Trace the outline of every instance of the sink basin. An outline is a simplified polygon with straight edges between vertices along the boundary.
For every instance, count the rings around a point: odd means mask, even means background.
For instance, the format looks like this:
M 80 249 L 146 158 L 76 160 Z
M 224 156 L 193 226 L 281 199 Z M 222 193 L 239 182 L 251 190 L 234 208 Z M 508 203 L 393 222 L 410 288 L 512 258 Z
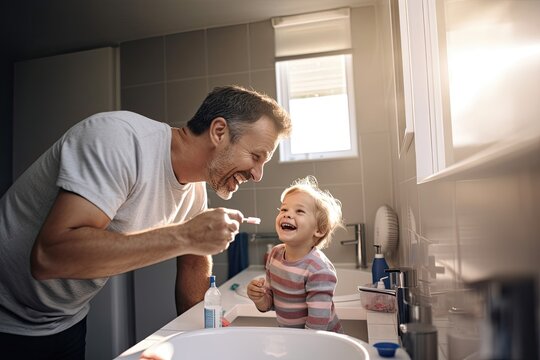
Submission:
M 357 289 L 358 285 L 364 285 L 371 282 L 371 272 L 353 269 L 336 268 L 338 281 L 333 300 L 335 303 L 359 300 L 360 296 Z M 236 293 L 244 297 L 247 297 L 247 284 L 243 284 L 236 289 Z M 254 277 L 253 279 L 257 279 L 265 276 L 264 272 L 261 272 L 261 274 Z
M 301 359 L 338 359 L 342 360 L 351 359 L 359 360 L 364 359 L 379 359 L 375 348 L 363 341 L 348 336 L 325 331 L 282 328 L 252 327 L 229 328 L 197 330 L 178 334 L 149 348 L 148 352 L 155 352 L 160 354 L 160 358 L 164 360 L 185 359 L 206 359 L 257 360 L 276 359 L 284 360 Z
M 274 318 L 267 317 L 247 316 L 238 316 L 233 320 L 229 326 L 234 327 L 278 327 L 277 320 Z M 353 337 L 368 342 L 367 321 L 365 320 L 360 320 L 340 319 L 344 334 L 348 335 Z
M 224 318 L 229 322 L 232 327 L 244 326 L 253 327 L 278 327 L 275 311 L 262 312 L 258 311 L 253 303 L 249 303 L 237 304 L 224 313 Z M 335 308 L 336 312 L 342 324 L 345 334 L 362 340 L 367 341 L 368 337 L 366 315 L 364 309 L 358 306 L 350 306 L 351 302 L 347 304 L 338 304 Z

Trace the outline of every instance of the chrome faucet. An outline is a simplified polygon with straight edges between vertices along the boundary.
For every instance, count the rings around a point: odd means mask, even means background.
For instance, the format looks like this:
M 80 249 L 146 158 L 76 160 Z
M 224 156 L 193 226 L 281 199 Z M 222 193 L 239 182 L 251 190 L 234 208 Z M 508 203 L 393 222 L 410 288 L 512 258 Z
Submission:
M 348 240 L 340 241 L 341 245 L 355 245 L 356 263 L 356 268 L 367 268 L 367 262 L 365 236 L 365 224 L 361 223 L 357 224 L 347 224 L 346 227 L 354 227 L 355 239 L 353 240 Z
M 396 297 L 397 323 L 397 329 L 399 337 L 401 338 L 402 334 L 401 335 L 400 325 L 412 322 L 415 320 L 411 316 L 413 305 L 416 301 L 417 289 L 417 278 L 415 268 L 405 267 L 384 270 L 389 274 L 391 289 L 384 289 L 372 288 L 368 286 L 358 286 L 358 290 L 391 295 Z

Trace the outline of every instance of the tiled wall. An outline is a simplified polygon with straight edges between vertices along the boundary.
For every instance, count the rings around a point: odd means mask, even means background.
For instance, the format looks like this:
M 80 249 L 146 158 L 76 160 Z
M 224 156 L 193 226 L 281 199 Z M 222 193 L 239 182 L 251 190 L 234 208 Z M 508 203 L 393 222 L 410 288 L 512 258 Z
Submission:
M 138 112 L 151 118 L 181 127 L 190 119 L 208 92 L 217 85 L 234 84 L 250 87 L 276 97 L 273 29 L 269 21 L 202 30 L 133 41 L 121 44 L 122 108 Z M 343 213 L 347 223 L 367 223 L 367 239 L 372 243 L 374 218 L 377 208 L 383 204 L 391 204 L 393 200 L 391 158 L 390 131 L 383 84 L 382 63 L 375 6 L 352 8 L 352 30 L 358 142 L 361 156 L 355 159 L 279 164 L 278 154 L 265 166 L 264 177 L 261 182 L 244 184 L 231 200 L 225 202 L 209 191 L 210 207 L 222 206 L 241 210 L 247 216 L 259 216 L 262 220 L 261 225 L 242 225 L 242 230 L 251 233 L 274 232 L 274 221 L 281 191 L 296 178 L 311 174 L 317 177 L 321 186 L 330 190 L 343 204 Z M 341 246 L 338 241 L 354 238 L 353 230 L 339 231 L 331 247 L 325 251 L 335 263 L 355 263 L 354 248 Z M 251 264 L 261 264 L 268 240 L 255 240 L 249 244 L 249 259 Z M 224 253 L 214 257 L 214 268 L 220 283 L 227 279 L 227 257 Z M 332 124 L 329 118 L 328 126 L 330 131 Z M 368 245 L 369 254 L 374 253 Z
M 511 162 L 501 160 L 483 168 L 479 167 L 453 177 L 417 185 L 415 151 L 414 142 L 402 158 L 398 156 L 397 127 L 391 125 L 393 182 L 395 196 L 393 205 L 398 211 L 400 221 L 400 251 L 396 259 L 402 265 L 415 267 L 418 271 L 421 289 L 431 296 L 439 340 L 439 360 L 463 358 L 478 342 L 478 319 L 483 317 L 482 307 L 483 301 L 478 291 L 471 291 L 471 283 L 479 280 L 507 276 L 521 276 L 525 274 L 539 274 L 538 257 L 540 253 L 540 243 L 538 238 L 540 231 L 540 163 L 537 156 L 532 158 L 526 156 Z M 387 60 L 385 87 L 392 100 L 393 87 L 391 61 Z M 381 2 L 378 8 L 378 19 L 381 24 L 388 19 L 388 4 Z M 448 334 L 466 339 L 458 346 L 448 346 Z M 390 26 L 381 26 L 381 36 L 388 38 L 392 34 L 384 32 Z M 384 53 L 386 58 L 391 52 L 388 48 Z M 463 310 L 466 314 L 458 316 L 459 310 Z

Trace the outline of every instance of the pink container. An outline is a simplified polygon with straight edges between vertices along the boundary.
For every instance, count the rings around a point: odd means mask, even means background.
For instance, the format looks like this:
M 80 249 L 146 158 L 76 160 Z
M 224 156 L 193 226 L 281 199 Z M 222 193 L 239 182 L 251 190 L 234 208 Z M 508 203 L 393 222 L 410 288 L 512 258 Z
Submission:
M 363 306 L 368 310 L 376 311 L 381 312 L 396 312 L 395 296 L 387 294 L 382 294 L 366 291 L 359 289 L 360 293 L 360 299 Z M 374 284 L 367 284 L 363 287 L 368 287 L 375 288 Z

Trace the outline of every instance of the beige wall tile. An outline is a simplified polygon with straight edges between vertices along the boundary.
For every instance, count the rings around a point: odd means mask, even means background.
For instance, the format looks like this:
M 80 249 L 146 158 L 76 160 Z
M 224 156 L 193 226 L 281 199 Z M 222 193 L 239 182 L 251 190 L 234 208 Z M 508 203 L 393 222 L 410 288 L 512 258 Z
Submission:
M 457 181 L 456 186 L 456 207 L 457 229 L 460 249 L 461 271 L 463 277 L 470 280 L 483 278 L 495 274 L 511 274 L 525 272 L 537 266 L 537 252 L 535 257 L 530 255 L 531 250 L 527 236 L 522 230 L 528 226 L 523 222 L 519 181 L 516 176 L 509 175 L 500 177 L 466 181 Z
M 362 182 L 362 166 L 361 157 L 346 159 L 339 159 L 324 161 L 313 162 L 315 171 L 314 174 L 320 184 L 351 183 L 357 183 Z
M 121 70 L 121 87 L 158 82 L 164 80 L 164 38 L 160 36 L 146 39 L 138 40 L 122 43 L 120 48 Z
M 454 217 L 455 207 L 455 184 L 452 182 L 433 182 L 417 186 L 419 209 L 421 225 L 421 234 L 432 241 L 437 242 L 446 242 L 451 241 L 455 246 L 455 221 Z
M 422 237 L 428 239 L 426 257 L 424 264 L 426 271 L 430 274 L 426 280 L 430 282 L 431 291 L 438 291 L 452 289 L 459 274 L 456 231 L 456 224 L 454 215 L 455 211 L 455 183 L 451 182 L 442 182 L 428 183 L 417 186 L 418 198 Z
M 249 71 L 248 56 L 248 28 L 246 24 L 238 25 L 209 29 L 207 30 L 208 62 L 208 74 L 211 75 Z
M 165 106 L 165 85 L 161 82 L 160 84 L 156 84 L 141 86 L 126 88 L 122 89 L 121 96 L 121 109 L 136 112 L 155 120 L 164 122 L 166 121 Z
M 367 251 L 369 260 L 374 256 L 373 240 L 374 236 L 373 227 L 376 212 L 379 207 L 385 204 L 392 206 L 393 202 L 392 195 L 392 178 L 391 159 L 389 141 L 389 133 L 384 132 L 382 133 L 374 133 L 362 135 L 360 143 L 361 145 L 360 149 L 363 160 L 363 173 L 364 197 L 365 215 L 364 220 L 367 224 L 366 229 L 366 234 L 368 241 Z
M 184 78 L 206 76 L 206 39 L 204 30 L 200 30 L 165 36 L 166 72 L 167 80 L 186 79 Z
M 274 32 L 270 20 L 258 22 L 249 24 L 249 40 L 250 68 L 251 70 L 266 69 L 274 69 Z
M 321 188 L 328 190 L 335 198 L 341 201 L 342 205 L 342 213 L 345 224 L 355 224 L 364 222 L 363 197 L 362 188 L 361 184 L 335 184 L 331 185 L 321 185 Z M 339 263 L 355 263 L 356 259 L 354 248 L 353 246 L 344 246 L 340 244 L 340 240 L 351 240 L 355 238 L 353 227 L 348 227 L 344 230 L 341 230 L 336 233 L 336 237 L 329 248 L 324 251 L 332 262 Z
M 243 72 L 241 73 L 229 74 L 223 75 L 209 76 L 208 81 L 209 89 L 213 89 L 215 87 L 219 86 L 234 85 L 238 85 L 247 88 L 249 88 L 250 81 L 248 72 Z
M 208 92 L 206 83 L 206 79 L 202 78 L 178 81 L 167 83 L 167 113 L 169 121 L 172 124 L 183 125 L 193 117 L 205 98 Z
M 254 189 L 247 189 L 243 187 L 237 191 L 233 194 L 232 198 L 228 200 L 224 200 L 217 196 L 214 191 L 210 189 L 208 190 L 209 208 L 213 208 L 222 207 L 234 209 L 241 211 L 245 216 L 257 216 L 256 212 L 255 203 L 255 193 Z M 245 228 L 248 232 L 253 230 L 253 225 L 249 224 L 242 224 L 241 229 Z
M 314 167 L 312 162 L 286 163 L 279 163 L 279 146 L 272 159 L 265 165 L 264 169 L 263 178 L 261 182 L 255 184 L 256 189 L 257 188 L 277 187 L 283 189 L 292 183 L 295 179 L 309 175 L 314 175 Z
M 263 232 L 275 233 L 275 220 L 278 213 L 277 209 L 281 206 L 280 196 L 284 188 L 270 188 L 266 189 L 256 189 L 256 215 L 261 218 L 261 223 L 258 227 L 256 231 Z
M 271 70 L 267 70 L 255 71 L 250 72 L 251 81 L 251 85 L 254 90 L 264 93 L 272 98 L 277 99 L 276 88 L 276 83 L 275 72 L 273 68 Z
M 387 118 L 385 113 L 384 82 L 381 54 L 379 48 L 377 33 L 377 26 L 375 18 L 375 9 L 371 6 L 365 6 L 352 9 L 352 15 L 351 32 L 353 44 L 353 55 L 355 91 L 355 104 L 358 130 L 361 134 L 376 131 L 388 131 L 388 121 L 383 121 Z

